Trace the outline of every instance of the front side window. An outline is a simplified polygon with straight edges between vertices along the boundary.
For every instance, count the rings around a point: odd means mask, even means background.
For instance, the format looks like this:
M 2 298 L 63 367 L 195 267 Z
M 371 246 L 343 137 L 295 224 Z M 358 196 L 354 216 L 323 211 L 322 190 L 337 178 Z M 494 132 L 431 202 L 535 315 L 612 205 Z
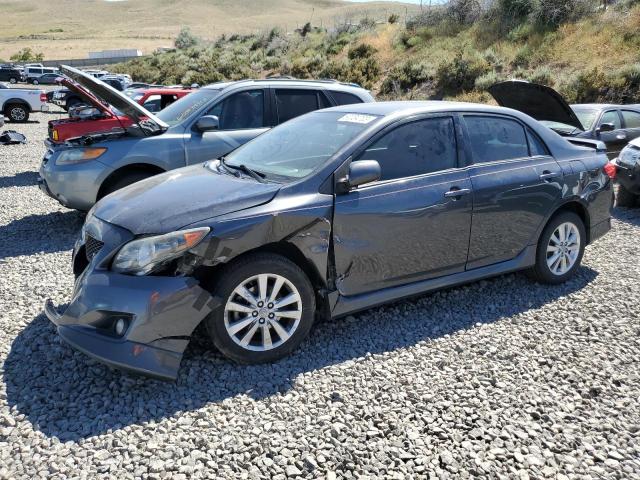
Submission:
M 161 120 L 170 126 L 177 125 L 194 114 L 218 96 L 221 90 L 209 88 L 203 88 L 183 97 L 161 111 L 157 116 Z
M 475 163 L 480 163 L 521 158 L 530 156 L 524 128 L 519 122 L 501 117 L 485 116 L 465 116 L 465 121 L 467 128 L 472 152 Z
M 319 98 L 321 94 L 317 91 L 313 90 L 295 89 L 276 89 L 275 93 L 278 123 L 279 124 L 301 115 L 321 108 L 325 108 L 330 105 L 323 98 Z
M 264 107 L 264 91 L 260 89 L 235 93 L 217 104 L 207 114 L 219 117 L 219 126 L 220 130 L 235 130 L 244 129 L 261 128 L 266 126 Z
M 449 117 L 443 117 L 420 120 L 402 125 L 387 133 L 373 143 L 359 156 L 358 160 L 375 160 L 381 165 L 381 180 L 388 180 L 408 177 L 455 168 L 457 164 L 457 155 L 455 133 L 453 119 Z
M 287 181 L 305 177 L 321 166 L 361 132 L 375 123 L 379 117 L 374 115 L 326 111 L 317 111 L 291 120 L 264 133 L 225 156 L 225 163 L 234 166 L 244 165 L 265 175 L 267 179 Z
M 145 101 L 143 105 L 144 108 L 153 113 L 158 112 L 161 110 L 161 96 L 159 95 L 150 95 Z
M 620 118 L 616 110 L 612 110 L 604 113 L 601 118 L 599 124 L 600 126 L 606 123 L 610 123 L 614 125 L 614 129 L 618 129 L 622 128 Z
M 640 128 L 640 113 L 628 110 L 623 110 L 621 111 L 625 124 L 625 128 Z

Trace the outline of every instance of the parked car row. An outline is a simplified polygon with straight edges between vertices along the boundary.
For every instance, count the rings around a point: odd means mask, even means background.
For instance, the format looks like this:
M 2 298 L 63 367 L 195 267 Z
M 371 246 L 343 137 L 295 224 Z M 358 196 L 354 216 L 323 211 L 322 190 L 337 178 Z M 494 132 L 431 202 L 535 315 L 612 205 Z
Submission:
M 524 269 L 538 281 L 555 284 L 573 277 L 586 247 L 611 229 L 612 173 L 603 141 L 561 136 L 523 112 L 506 108 L 454 102 L 376 102 L 367 91 L 355 85 L 331 81 L 272 79 L 217 83 L 194 91 L 154 114 L 134 100 L 81 71 L 62 66 L 63 73 L 89 93 L 91 99 L 129 120 L 123 128 L 79 135 L 62 142 L 49 139 L 40 172 L 41 189 L 66 206 L 89 211 L 73 253 L 72 265 L 76 280 L 71 302 L 62 312 L 48 301 L 44 310 L 62 338 L 72 346 L 112 366 L 164 379 L 176 378 L 184 350 L 197 326 L 203 323 L 215 346 L 226 356 L 240 363 L 271 362 L 288 354 L 303 342 L 317 317 L 333 318 L 394 300 L 503 273 Z

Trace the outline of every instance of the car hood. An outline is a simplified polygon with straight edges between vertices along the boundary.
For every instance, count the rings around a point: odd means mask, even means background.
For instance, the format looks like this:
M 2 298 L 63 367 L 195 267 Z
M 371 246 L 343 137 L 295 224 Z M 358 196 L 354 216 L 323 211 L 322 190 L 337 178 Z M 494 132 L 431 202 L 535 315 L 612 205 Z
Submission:
M 135 123 L 147 126 L 155 131 L 162 131 L 167 129 L 168 125 L 128 97 L 102 81 L 77 69 L 62 64 L 59 69 L 66 75 L 100 100 L 114 107 L 127 116 Z
M 91 213 L 102 220 L 127 229 L 136 235 L 166 233 L 196 222 L 256 206 L 270 201 L 280 189 L 281 185 L 272 183 L 261 183 L 249 178 L 241 178 L 225 173 L 217 173 L 215 168 L 209 170 L 204 163 L 174 170 L 152 177 L 119 190 L 100 200 L 94 207 Z
M 114 116 L 114 112 L 106 105 L 102 102 L 94 95 L 89 91 L 70 79 L 62 77 L 59 83 L 65 87 L 66 87 L 66 90 L 76 93 L 88 103 L 102 112 L 110 116 Z M 64 91 L 62 89 L 58 91 Z
M 553 89 L 543 85 L 517 80 L 509 80 L 492 85 L 488 90 L 500 106 L 514 109 L 524 113 L 539 121 L 557 122 L 573 126 L 581 130 L 585 130 L 575 113 L 561 95 Z

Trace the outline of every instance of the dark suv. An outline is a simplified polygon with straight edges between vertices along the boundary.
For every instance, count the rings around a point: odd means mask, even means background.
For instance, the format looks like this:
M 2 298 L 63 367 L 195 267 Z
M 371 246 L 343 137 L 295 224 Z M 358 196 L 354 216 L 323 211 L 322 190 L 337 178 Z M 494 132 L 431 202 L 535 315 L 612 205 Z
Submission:
M 520 112 L 497 107 L 449 102 L 385 102 L 343 106 L 309 113 L 270 130 L 221 159 L 168 172 L 122 189 L 97 203 L 88 216 L 74 253 L 75 287 L 71 303 L 61 315 L 49 301 L 46 314 L 57 325 L 60 336 L 76 348 L 112 365 L 167 379 L 175 378 L 184 350 L 194 329 L 203 321 L 216 347 L 226 356 L 241 363 L 271 362 L 294 350 L 309 333 L 315 316 L 336 317 L 394 300 L 503 273 L 526 269 L 538 281 L 555 284 L 569 280 L 579 268 L 585 246 L 605 234 L 611 227 L 612 181 L 604 170 L 607 160 L 602 142 L 575 140 L 576 146 Z
M 22 81 L 23 77 L 21 70 L 10 66 L 0 66 L 0 81 L 8 82 L 14 84 Z
M 129 121 L 113 131 L 86 135 L 59 145 L 50 144 L 40 170 L 40 184 L 45 192 L 66 206 L 87 211 L 98 199 L 118 189 L 147 177 L 183 166 L 195 164 L 223 156 L 272 127 L 310 111 L 351 103 L 374 102 L 373 98 L 368 91 L 356 85 L 330 81 L 279 79 L 252 80 L 218 83 L 202 88 L 178 100 L 154 115 L 126 95 L 81 71 L 61 65 L 61 71 L 87 89 L 99 99 L 116 108 Z

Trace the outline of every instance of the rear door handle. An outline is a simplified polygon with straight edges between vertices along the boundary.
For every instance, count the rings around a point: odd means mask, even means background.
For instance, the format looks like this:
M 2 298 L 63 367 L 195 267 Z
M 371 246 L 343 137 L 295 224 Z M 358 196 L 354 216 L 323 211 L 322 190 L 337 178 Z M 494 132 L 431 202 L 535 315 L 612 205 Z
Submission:
M 554 178 L 556 178 L 560 176 L 560 174 L 556 172 L 544 171 L 543 173 L 539 175 L 539 178 L 542 180 L 550 180 Z
M 448 191 L 444 193 L 444 197 L 458 197 L 472 193 L 470 189 L 460 189 L 456 187 L 453 187 Z

